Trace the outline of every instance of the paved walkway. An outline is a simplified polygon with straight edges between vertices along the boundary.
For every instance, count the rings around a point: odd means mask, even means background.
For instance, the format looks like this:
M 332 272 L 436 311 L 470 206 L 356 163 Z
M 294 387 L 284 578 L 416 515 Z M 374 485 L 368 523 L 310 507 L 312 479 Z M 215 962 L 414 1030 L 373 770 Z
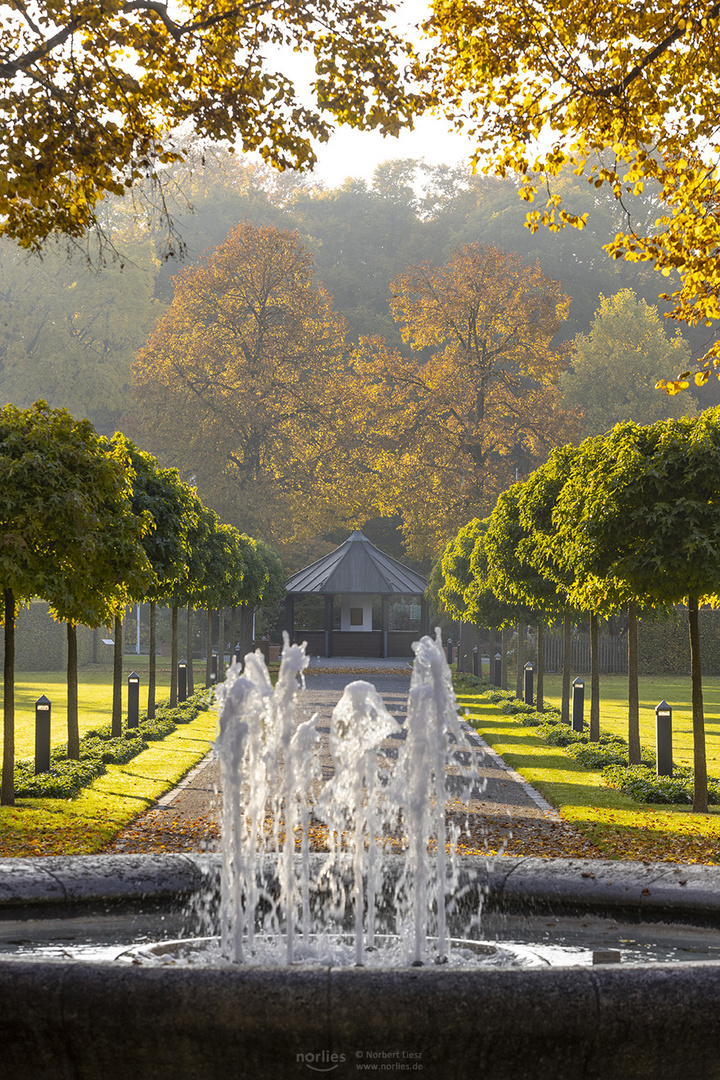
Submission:
M 458 768 L 449 768 L 447 776 L 448 793 L 447 816 L 461 827 L 460 849 L 465 853 L 597 857 L 600 852 L 574 828 L 562 822 L 557 812 L 468 727 L 468 732 L 476 758 L 477 779 L 468 805 L 460 798 L 468 784 Z M 219 842 L 218 814 L 220 777 L 218 764 L 209 756 L 195 768 L 175 790 L 169 793 L 125 830 L 108 849 L 112 852 L 197 851 L 216 849 Z M 366 679 L 375 685 L 389 711 L 399 722 L 398 730 L 381 747 L 388 757 L 397 756 L 399 742 L 406 736 L 402 726 L 405 718 L 410 669 L 406 661 L 370 661 L 372 669 L 361 667 L 362 661 L 320 661 L 308 671 L 305 689 L 298 693 L 297 720 L 308 719 L 317 712 L 320 737 L 319 753 L 325 780 L 333 771 L 327 744 L 330 716 L 347 683 L 358 677 Z

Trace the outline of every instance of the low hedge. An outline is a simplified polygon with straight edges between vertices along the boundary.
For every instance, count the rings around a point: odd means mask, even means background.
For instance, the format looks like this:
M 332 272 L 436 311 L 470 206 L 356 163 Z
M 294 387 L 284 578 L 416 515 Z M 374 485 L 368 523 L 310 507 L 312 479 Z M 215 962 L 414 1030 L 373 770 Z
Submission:
M 142 714 L 137 728 L 128 728 L 124 720 L 122 736 L 113 738 L 111 724 L 106 724 L 90 730 L 80 739 L 80 756 L 78 760 L 67 759 L 67 744 L 59 744 L 51 750 L 49 771 L 35 775 L 33 760 L 19 760 L 15 766 L 15 793 L 18 798 L 72 798 L 97 777 L 105 773 L 107 764 L 124 764 L 148 748 L 148 742 L 162 740 L 180 724 L 190 723 L 201 711 L 208 709 L 210 703 L 208 690 L 201 690 L 173 710 L 167 703 L 157 707 L 155 719 L 148 719 L 146 713 Z

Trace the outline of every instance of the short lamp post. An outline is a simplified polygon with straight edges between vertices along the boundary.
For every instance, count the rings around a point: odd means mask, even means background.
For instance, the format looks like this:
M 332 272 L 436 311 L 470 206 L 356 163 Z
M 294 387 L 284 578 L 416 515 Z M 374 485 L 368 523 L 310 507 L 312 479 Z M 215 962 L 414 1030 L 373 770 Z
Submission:
M 184 702 L 187 700 L 187 663 L 182 659 L 178 664 L 178 702 Z
M 36 702 L 35 709 L 35 774 L 49 771 L 50 767 L 51 715 L 51 701 L 43 694 Z
M 215 685 L 217 683 L 218 667 L 218 658 L 217 654 L 213 653 L 211 659 L 211 673 L 210 677 L 211 685 Z
M 449 637 L 447 641 L 447 663 L 452 666 L 453 660 L 453 639 Z
M 526 662 L 524 669 L 524 703 L 531 706 L 533 705 L 533 692 L 534 670 L 533 666 L 531 662 Z
M 494 658 L 493 679 L 493 684 L 497 687 L 501 687 L 502 681 L 502 657 L 500 653 L 497 653 Z
M 584 728 L 584 681 L 578 677 L 573 681 L 572 688 L 572 703 L 571 722 L 572 730 L 576 732 L 583 732 Z
M 474 677 L 478 677 L 480 673 L 479 668 L 480 661 L 479 660 L 479 653 L 478 648 L 476 645 L 473 649 L 472 657 L 473 673 Z
M 656 719 L 656 772 L 658 776 L 665 776 L 672 777 L 673 773 L 672 752 L 672 708 L 663 700 L 655 707 Z
M 140 678 L 137 672 L 131 672 L 128 678 L 128 707 L 127 728 L 137 728 L 139 721 L 139 690 Z

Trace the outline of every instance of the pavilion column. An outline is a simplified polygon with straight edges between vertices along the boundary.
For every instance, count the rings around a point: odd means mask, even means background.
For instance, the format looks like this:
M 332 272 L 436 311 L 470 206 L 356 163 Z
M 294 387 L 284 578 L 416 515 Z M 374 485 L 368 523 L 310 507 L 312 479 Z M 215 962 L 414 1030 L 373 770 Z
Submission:
M 429 617 L 429 606 L 424 594 L 421 598 L 421 637 L 430 634 Z
M 387 659 L 389 654 L 388 648 L 389 598 L 387 595 L 381 595 L 381 621 L 382 643 L 382 657 Z
M 324 624 L 325 656 L 330 659 L 332 653 L 332 639 L 333 621 L 334 599 L 334 594 L 325 594 Z
M 294 634 L 294 595 L 288 594 L 285 600 L 285 628 L 289 636 L 290 644 L 293 644 Z

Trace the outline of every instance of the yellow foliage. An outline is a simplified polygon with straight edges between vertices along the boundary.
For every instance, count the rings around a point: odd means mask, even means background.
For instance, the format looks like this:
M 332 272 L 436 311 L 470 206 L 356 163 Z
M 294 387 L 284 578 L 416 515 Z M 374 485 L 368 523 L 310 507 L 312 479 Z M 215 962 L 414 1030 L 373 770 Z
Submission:
M 651 262 L 662 275 L 679 282 L 667 298 L 673 301 L 672 317 L 692 324 L 720 319 L 720 174 L 717 167 L 720 147 L 712 145 L 717 125 L 717 87 L 720 74 L 718 19 L 709 17 L 703 5 L 664 0 L 649 5 L 637 0 L 609 6 L 593 0 L 540 0 L 531 6 L 520 0 L 467 0 L 461 3 L 436 3 L 425 26 L 430 38 L 428 53 L 416 64 L 416 73 L 431 89 L 435 103 L 475 138 L 474 160 L 504 176 L 513 171 L 523 177 L 522 198 L 529 184 L 544 180 L 550 193 L 544 210 L 534 211 L 527 221 L 533 231 L 541 222 L 552 228 L 581 226 L 582 218 L 552 212 L 557 206 L 551 183 L 566 163 L 596 187 L 606 186 L 631 210 L 633 197 L 645 191 L 657 196 L 662 210 L 654 231 L 639 235 L 631 213 L 629 227 L 606 245 L 612 257 Z M 677 393 L 687 380 L 677 379 L 664 384 L 667 393 Z M 720 352 L 717 342 L 705 356 L 706 369 Z

